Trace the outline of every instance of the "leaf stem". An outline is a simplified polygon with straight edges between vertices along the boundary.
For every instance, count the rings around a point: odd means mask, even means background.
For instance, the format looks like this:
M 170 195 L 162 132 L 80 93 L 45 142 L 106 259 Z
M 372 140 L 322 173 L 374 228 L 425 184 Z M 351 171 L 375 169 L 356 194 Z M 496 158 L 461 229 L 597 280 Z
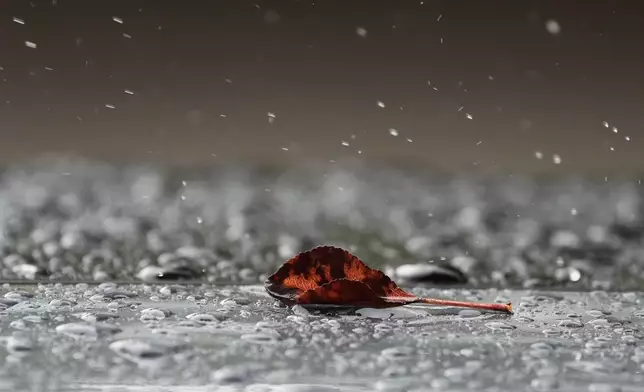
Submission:
M 419 298 L 418 302 L 433 305 L 439 305 L 461 307 L 466 308 L 481 309 L 504 312 L 506 313 L 513 314 L 512 307 L 511 303 L 504 304 L 502 303 L 483 303 L 460 301 L 449 300 L 429 298 Z

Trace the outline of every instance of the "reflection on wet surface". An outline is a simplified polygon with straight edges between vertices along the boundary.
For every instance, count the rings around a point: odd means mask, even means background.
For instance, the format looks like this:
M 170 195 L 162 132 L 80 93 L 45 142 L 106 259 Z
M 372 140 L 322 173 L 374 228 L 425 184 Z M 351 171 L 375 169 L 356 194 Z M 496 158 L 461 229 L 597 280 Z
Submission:
M 105 282 L 99 286 L 80 283 L 76 285 L 7 285 L 0 288 L 0 390 L 53 390 L 69 388 L 108 391 L 166 390 L 197 391 L 428 391 L 503 390 L 640 391 L 644 382 L 644 293 L 518 291 L 413 289 L 414 294 L 448 298 L 514 302 L 515 314 L 511 316 L 469 310 L 412 306 L 381 310 L 367 308 L 326 315 L 303 307 L 285 308 L 267 296 L 262 286 L 117 285 Z

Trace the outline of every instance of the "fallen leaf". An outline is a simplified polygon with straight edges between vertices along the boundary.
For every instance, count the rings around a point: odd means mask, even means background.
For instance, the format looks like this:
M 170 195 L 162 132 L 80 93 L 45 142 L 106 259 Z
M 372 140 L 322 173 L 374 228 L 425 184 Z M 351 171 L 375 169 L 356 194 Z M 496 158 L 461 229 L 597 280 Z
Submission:
M 511 304 L 487 303 L 478 303 L 418 297 L 403 290 L 381 271 L 370 268 L 366 264 L 346 250 L 329 246 L 320 246 L 299 254 L 287 261 L 272 275 L 266 279 L 265 288 L 270 295 L 288 305 L 330 305 L 383 308 L 419 303 L 491 310 L 512 313 Z

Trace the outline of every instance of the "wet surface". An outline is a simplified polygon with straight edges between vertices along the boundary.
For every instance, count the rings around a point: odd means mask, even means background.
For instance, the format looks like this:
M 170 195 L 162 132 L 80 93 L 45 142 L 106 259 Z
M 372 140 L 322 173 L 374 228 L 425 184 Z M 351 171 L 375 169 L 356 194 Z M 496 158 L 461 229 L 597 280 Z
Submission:
M 318 245 L 336 245 L 349 250 L 373 267 L 382 269 L 395 279 L 432 284 L 465 284 L 470 287 L 563 288 L 571 290 L 641 290 L 644 285 L 644 215 L 641 210 L 642 188 L 639 180 L 588 181 L 577 179 L 539 181 L 515 177 L 479 179 L 430 177 L 422 173 L 387 168 L 343 167 L 336 165 L 318 169 L 260 170 L 233 168 L 181 171 L 141 166 L 116 167 L 87 161 L 55 161 L 9 168 L 0 177 L 0 279 L 31 281 L 174 281 L 187 280 L 234 283 L 260 283 L 290 256 Z
M 516 313 L 512 316 L 468 310 L 411 306 L 384 310 L 364 309 L 334 313 L 302 308 L 285 308 L 266 295 L 262 286 L 116 285 L 82 285 L 2 285 L 0 291 L 0 390 L 53 390 L 76 389 L 95 391 L 181 390 L 186 391 L 455 391 L 475 390 L 496 391 L 533 391 L 554 390 L 577 391 L 642 391 L 644 383 L 644 293 L 595 291 L 586 293 L 537 291 L 410 289 L 418 295 L 486 301 L 513 301 Z
M 644 215 L 641 211 L 642 190 L 639 181 L 530 180 L 517 178 L 487 179 L 430 178 L 398 170 L 331 166 L 320 170 L 258 171 L 237 168 L 183 172 L 141 166 L 117 167 L 83 161 L 58 161 L 6 169 L 0 177 L 0 390 L 167 391 L 548 391 L 644 391 Z M 512 301 L 516 312 L 512 316 L 468 310 L 410 306 L 387 310 L 365 309 L 337 312 L 284 307 L 270 298 L 259 284 L 293 254 L 322 244 L 342 246 L 416 295 L 473 301 Z

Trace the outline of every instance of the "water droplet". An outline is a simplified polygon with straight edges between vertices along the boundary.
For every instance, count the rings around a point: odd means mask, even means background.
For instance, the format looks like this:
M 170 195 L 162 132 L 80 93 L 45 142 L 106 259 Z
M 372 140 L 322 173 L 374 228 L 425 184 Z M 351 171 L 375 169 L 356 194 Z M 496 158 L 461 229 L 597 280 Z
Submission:
M 377 105 L 381 108 L 385 108 L 385 106 L 384 102 L 380 101 L 377 101 Z
M 535 154 L 534 154 L 537 159 L 541 159 L 543 158 L 543 154 L 539 151 L 536 151 Z
M 98 332 L 95 326 L 87 323 L 69 323 L 67 324 L 60 325 L 56 328 L 56 332 L 62 334 L 72 337 L 76 339 L 97 340 Z
M 23 25 L 25 24 L 24 20 L 21 19 L 16 17 L 13 17 L 13 22 Z
M 591 392 L 622 392 L 621 388 L 617 386 L 608 384 L 601 384 L 593 383 L 595 384 L 590 384 L 588 387 L 588 391 Z
M 558 165 L 562 163 L 562 159 L 561 158 L 558 154 L 554 154 L 553 157 L 553 163 Z
M 561 327 L 566 328 L 581 328 L 584 326 L 582 322 L 580 320 L 576 319 L 564 319 L 566 320 L 561 320 L 558 325 Z
M 479 311 L 475 309 L 463 309 L 458 313 L 459 317 L 464 318 L 472 318 L 480 316 L 482 313 Z
M 516 329 L 516 326 L 504 322 L 496 321 L 492 321 L 494 322 L 489 322 L 485 324 L 486 327 L 492 330 L 498 330 L 496 331 L 505 330 L 512 330 Z
M 398 130 L 394 129 L 395 128 L 391 128 L 390 127 L 389 132 L 392 136 L 398 136 L 399 134 Z
M 272 331 L 275 333 L 271 333 L 267 331 L 262 331 L 265 333 L 247 334 L 241 335 L 241 339 L 252 343 L 259 344 L 273 344 L 277 343 L 280 339 L 280 335 L 276 331 Z
M 357 27 L 356 30 L 356 34 L 361 37 L 364 38 L 366 37 L 368 33 L 366 29 L 362 27 Z
M 342 146 L 348 147 L 350 145 L 349 142 L 343 141 L 341 143 Z
M 31 41 L 25 41 L 25 45 L 30 48 L 35 49 L 37 48 L 37 44 Z
M 561 32 L 561 27 L 559 23 L 555 20 L 554 19 L 550 19 L 548 20 L 547 20 L 545 25 L 546 29 L 550 34 L 557 35 Z
M 576 268 L 570 267 L 568 273 L 569 271 L 569 277 L 570 281 L 574 282 L 578 282 L 581 278 L 581 272 Z
M 123 24 L 124 22 L 122 18 L 115 16 L 114 17 L 113 15 L 112 20 L 115 22 L 119 24 Z

